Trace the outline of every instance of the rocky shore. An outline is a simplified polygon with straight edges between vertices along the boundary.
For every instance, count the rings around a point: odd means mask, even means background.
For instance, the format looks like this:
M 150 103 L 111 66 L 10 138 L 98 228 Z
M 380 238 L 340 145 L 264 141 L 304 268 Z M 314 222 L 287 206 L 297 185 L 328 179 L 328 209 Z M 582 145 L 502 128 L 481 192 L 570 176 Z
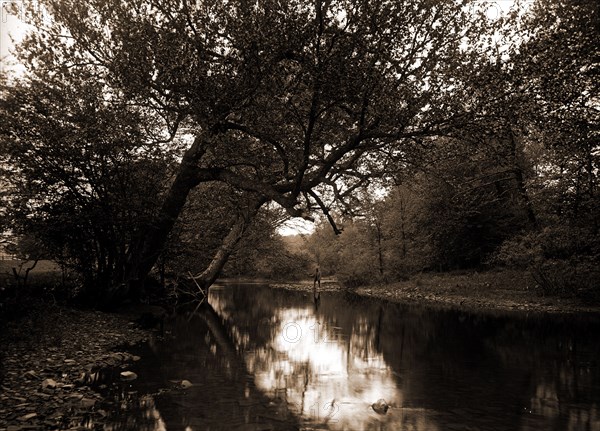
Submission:
M 127 347 L 146 341 L 151 334 L 139 328 L 123 315 L 103 313 L 95 311 L 74 309 L 51 305 L 38 304 L 19 318 L 4 324 L 0 336 L 0 431 L 37 430 L 54 430 L 103 429 L 103 419 L 107 413 L 103 408 L 102 396 L 91 386 L 96 371 L 109 367 L 118 367 L 126 371 L 129 364 L 141 359 L 127 352 Z
M 425 274 L 413 276 L 409 280 L 390 283 L 379 283 L 347 290 L 333 280 L 322 282 L 321 292 L 348 290 L 360 296 L 382 299 L 399 303 L 416 304 L 439 308 L 451 308 L 477 312 L 500 312 L 521 311 L 559 313 L 600 313 L 600 305 L 583 303 L 580 299 L 574 297 L 542 296 L 531 276 L 526 271 L 502 270 L 501 271 Z M 311 291 L 313 286 L 312 280 L 292 283 L 271 283 L 272 288 L 281 288 L 290 290 Z

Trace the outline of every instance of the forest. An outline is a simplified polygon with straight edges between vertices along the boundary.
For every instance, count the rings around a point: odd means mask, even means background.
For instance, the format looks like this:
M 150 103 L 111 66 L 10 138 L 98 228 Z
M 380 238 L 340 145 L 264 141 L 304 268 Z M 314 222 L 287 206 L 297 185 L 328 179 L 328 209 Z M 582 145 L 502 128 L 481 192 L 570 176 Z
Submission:
M 24 11 L 30 28 L 14 54 L 25 71 L 16 74 L 5 68 L 0 81 L 0 229 L 4 251 L 25 263 L 4 278 L 0 302 L 27 284 L 28 269 L 38 261 L 56 262 L 59 275 L 48 287 L 55 295 L 103 306 L 145 295 L 149 289 L 164 292 L 193 278 L 205 290 L 219 277 L 258 277 L 281 281 L 308 277 L 315 267 L 349 287 L 404 280 L 415 274 L 511 268 L 528 272 L 544 295 L 573 295 L 590 302 L 600 300 L 599 179 L 600 151 L 600 10 L 595 1 L 549 0 L 513 4 L 491 16 L 487 1 L 262 0 L 255 2 L 110 0 L 70 1 L 44 0 Z M 283 237 L 277 231 L 291 217 L 315 223 L 313 234 Z

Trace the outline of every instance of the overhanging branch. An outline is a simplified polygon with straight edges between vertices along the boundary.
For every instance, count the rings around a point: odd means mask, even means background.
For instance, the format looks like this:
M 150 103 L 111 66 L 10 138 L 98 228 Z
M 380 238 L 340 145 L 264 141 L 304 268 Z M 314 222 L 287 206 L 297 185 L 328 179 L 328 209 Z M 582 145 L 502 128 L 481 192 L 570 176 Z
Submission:
M 342 234 L 342 230 L 337 227 L 335 221 L 331 215 L 328 207 L 324 203 L 321 199 L 313 190 L 309 190 L 307 193 L 312 197 L 319 206 L 324 215 L 326 216 L 336 235 Z

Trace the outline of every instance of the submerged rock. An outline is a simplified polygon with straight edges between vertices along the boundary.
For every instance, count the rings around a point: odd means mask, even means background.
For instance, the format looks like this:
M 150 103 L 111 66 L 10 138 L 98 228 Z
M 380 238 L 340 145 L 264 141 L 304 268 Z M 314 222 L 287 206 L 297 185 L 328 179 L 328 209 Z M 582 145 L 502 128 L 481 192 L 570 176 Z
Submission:
M 386 414 L 389 408 L 389 406 L 385 400 L 383 399 L 379 399 L 378 401 L 371 405 L 371 406 L 376 413 L 381 414 Z

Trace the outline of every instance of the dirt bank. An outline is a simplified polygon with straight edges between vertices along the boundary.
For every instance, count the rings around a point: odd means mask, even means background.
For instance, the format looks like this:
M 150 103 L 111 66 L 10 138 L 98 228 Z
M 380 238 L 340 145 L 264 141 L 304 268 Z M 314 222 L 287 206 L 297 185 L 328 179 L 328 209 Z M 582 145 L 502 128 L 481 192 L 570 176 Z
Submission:
M 351 290 L 361 296 L 378 298 L 401 303 L 421 304 L 434 307 L 455 308 L 482 312 L 505 311 L 534 311 L 556 313 L 600 313 L 600 305 L 585 304 L 576 298 L 547 297 L 541 295 L 529 273 L 525 271 L 500 270 L 482 272 L 425 274 L 417 275 L 406 281 L 376 284 Z M 299 283 L 273 283 L 271 287 L 307 291 L 312 291 L 312 281 L 307 280 Z M 322 291 L 345 290 L 340 285 L 331 280 L 322 284 Z
M 133 345 L 147 340 L 151 333 L 138 328 L 122 315 L 78 310 L 51 305 L 38 304 L 26 311 L 25 315 L 2 325 L 0 336 L 0 429 L 13 431 L 31 429 L 103 429 L 102 421 L 106 413 L 102 408 L 102 397 L 89 386 L 94 372 L 105 367 L 121 367 L 126 371 L 127 365 L 139 358 L 123 351 L 127 345 Z

